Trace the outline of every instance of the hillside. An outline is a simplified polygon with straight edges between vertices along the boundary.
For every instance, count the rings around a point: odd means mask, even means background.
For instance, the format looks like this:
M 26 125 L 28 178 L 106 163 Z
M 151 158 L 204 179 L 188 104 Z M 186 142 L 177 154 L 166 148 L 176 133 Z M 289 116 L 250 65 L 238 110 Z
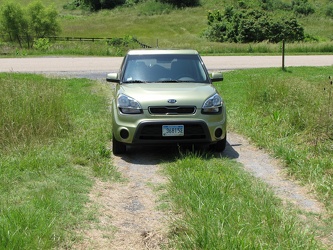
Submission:
M 213 53 L 229 45 L 209 42 L 200 36 L 207 27 L 207 14 L 209 10 L 217 9 L 222 10 L 227 6 L 233 5 L 238 6 L 240 1 L 234 0 L 202 0 L 202 6 L 194 8 L 176 9 L 171 10 L 161 6 L 156 6 L 155 0 L 148 0 L 130 7 L 121 7 L 111 10 L 103 10 L 96 13 L 90 13 L 79 10 L 72 11 L 63 9 L 63 6 L 68 3 L 68 0 L 63 0 L 53 1 L 47 0 L 42 2 L 47 5 L 52 3 L 59 12 L 61 16 L 60 21 L 62 29 L 61 36 L 89 37 L 115 37 L 134 36 L 144 43 L 153 46 L 159 45 L 159 47 L 191 47 L 206 52 Z M 299 17 L 298 20 L 305 29 L 305 33 L 325 43 L 331 43 L 333 39 L 333 18 L 329 18 L 324 14 L 330 0 L 309 0 L 309 3 L 315 8 L 315 13 L 306 17 Z M 249 5 L 254 6 L 259 5 L 259 0 L 242 1 Z M 24 6 L 33 0 L 17 0 Z M 291 1 L 281 0 L 277 2 L 291 3 Z M 0 0 L 0 5 L 5 1 Z M 278 16 L 279 11 L 276 11 Z

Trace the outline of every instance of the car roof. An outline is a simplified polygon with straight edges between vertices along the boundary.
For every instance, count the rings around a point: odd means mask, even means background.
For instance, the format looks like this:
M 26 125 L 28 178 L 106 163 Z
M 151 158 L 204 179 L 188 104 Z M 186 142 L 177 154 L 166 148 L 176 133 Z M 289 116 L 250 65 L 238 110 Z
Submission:
M 156 55 L 160 54 L 164 55 L 173 54 L 179 54 L 194 55 L 198 55 L 198 52 L 195 50 L 185 49 L 179 50 L 181 49 L 144 49 L 140 50 L 132 50 L 128 51 L 127 55 Z

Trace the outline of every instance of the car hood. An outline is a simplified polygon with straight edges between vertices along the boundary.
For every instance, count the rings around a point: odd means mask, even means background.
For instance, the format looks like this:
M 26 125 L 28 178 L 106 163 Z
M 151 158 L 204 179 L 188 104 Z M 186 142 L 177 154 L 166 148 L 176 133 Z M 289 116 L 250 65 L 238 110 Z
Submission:
M 150 106 L 173 106 L 171 105 L 180 106 L 186 105 L 195 106 L 201 108 L 205 100 L 217 92 L 215 88 L 212 84 L 202 83 L 136 83 L 134 84 L 120 84 L 118 89 L 117 94 L 118 95 L 122 93 L 135 99 L 140 103 L 143 109 L 147 109 L 149 105 Z

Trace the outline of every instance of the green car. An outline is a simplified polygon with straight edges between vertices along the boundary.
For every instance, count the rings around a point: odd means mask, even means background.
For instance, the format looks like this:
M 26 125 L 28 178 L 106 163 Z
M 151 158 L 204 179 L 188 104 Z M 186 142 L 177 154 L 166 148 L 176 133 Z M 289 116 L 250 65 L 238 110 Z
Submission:
M 223 80 L 222 73 L 214 73 L 210 76 L 198 52 L 194 50 L 160 50 L 130 50 L 124 58 L 119 73 L 111 73 L 107 75 L 107 81 L 116 83 L 115 96 L 112 103 L 112 111 L 113 151 L 114 155 L 126 153 L 126 145 L 189 144 L 206 144 L 220 153 L 225 149 L 227 136 L 226 125 L 226 109 L 222 98 L 217 91 L 212 82 Z

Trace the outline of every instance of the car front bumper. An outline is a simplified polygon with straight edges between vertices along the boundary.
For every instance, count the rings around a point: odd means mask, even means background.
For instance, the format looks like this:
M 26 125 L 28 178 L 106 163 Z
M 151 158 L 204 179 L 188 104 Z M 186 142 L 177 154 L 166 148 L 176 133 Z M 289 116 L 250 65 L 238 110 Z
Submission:
M 113 118 L 112 116 L 113 124 L 113 136 L 118 141 L 127 144 L 156 144 L 179 143 L 213 143 L 222 140 L 226 137 L 226 113 L 223 107 L 221 114 L 202 114 L 198 112 L 192 115 L 152 115 L 146 110 L 144 110 L 143 114 L 136 114 L 128 115 L 122 114 L 113 105 Z M 184 136 L 162 136 L 162 125 L 184 125 Z

